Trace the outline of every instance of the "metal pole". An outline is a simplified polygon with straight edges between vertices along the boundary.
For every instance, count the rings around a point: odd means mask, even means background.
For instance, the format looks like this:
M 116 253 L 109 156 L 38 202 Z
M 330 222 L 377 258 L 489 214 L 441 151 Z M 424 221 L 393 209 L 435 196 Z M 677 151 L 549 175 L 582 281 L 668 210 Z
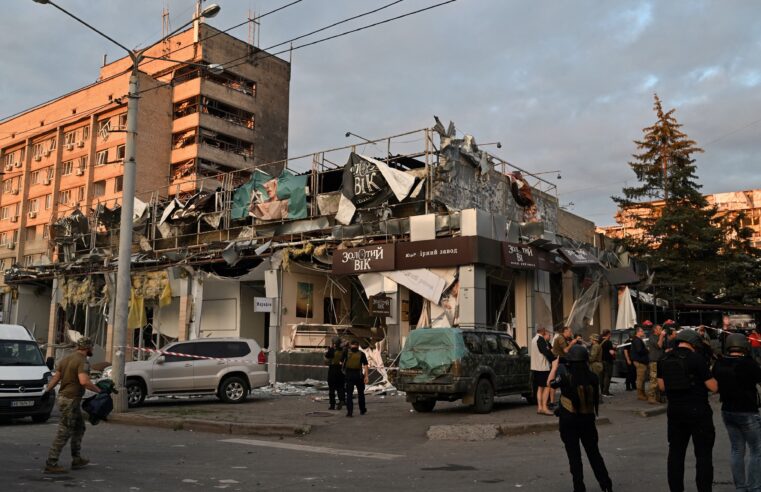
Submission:
M 129 52 L 133 63 L 129 86 L 127 118 L 127 127 L 123 176 L 123 194 L 120 223 L 119 251 L 117 273 L 114 331 L 113 379 L 119 392 L 114 398 L 114 412 L 119 413 L 127 410 L 127 402 L 125 374 L 125 357 L 127 342 L 127 325 L 131 287 L 131 279 L 130 270 L 131 262 L 132 228 L 135 190 L 136 162 L 136 144 L 139 89 L 138 67 L 141 59 L 141 53 Z

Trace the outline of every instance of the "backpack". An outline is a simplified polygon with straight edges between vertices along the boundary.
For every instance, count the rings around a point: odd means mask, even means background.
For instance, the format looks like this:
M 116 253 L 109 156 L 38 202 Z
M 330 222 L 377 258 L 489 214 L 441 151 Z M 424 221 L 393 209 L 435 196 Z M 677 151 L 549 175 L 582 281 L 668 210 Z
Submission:
M 687 360 L 687 354 L 684 354 L 679 351 L 672 351 L 660 362 L 661 366 L 661 372 L 666 391 L 684 391 L 689 390 L 695 386 L 693 375 L 690 372 Z

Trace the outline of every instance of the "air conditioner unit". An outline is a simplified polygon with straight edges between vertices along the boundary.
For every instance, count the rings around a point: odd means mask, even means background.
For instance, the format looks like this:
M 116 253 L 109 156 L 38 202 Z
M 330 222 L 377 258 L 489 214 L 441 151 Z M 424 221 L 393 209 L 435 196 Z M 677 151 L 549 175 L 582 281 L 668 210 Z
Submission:
M 35 161 L 41 161 L 42 157 L 41 155 L 35 155 L 34 158 Z
M 11 250 L 15 249 L 15 244 L 14 242 L 10 242 L 7 244 L 7 248 Z
M 35 211 L 31 211 L 28 213 L 28 217 L 32 219 L 36 218 L 37 216 L 37 212 Z
M 72 143 L 68 143 L 70 144 L 66 144 L 66 150 L 70 151 L 74 148 L 74 144 Z
M 15 167 L 20 168 L 22 165 L 21 161 L 18 161 L 14 163 L 14 165 Z M 36 160 L 41 160 L 41 157 L 37 156 Z
M 13 164 L 8 164 L 5 166 L 5 170 L 7 171 L 11 171 L 13 168 Z
M 84 141 L 80 141 L 77 143 L 77 147 L 81 148 L 84 147 L 85 143 Z
M 83 176 L 84 174 L 84 169 L 77 169 L 75 173 L 77 177 L 78 176 Z
M 11 218 L 10 216 L 10 220 L 13 224 L 14 223 L 18 222 L 19 218 L 18 216 L 12 216 Z
M 42 181 L 42 184 L 48 186 L 46 185 L 50 185 L 50 180 L 48 178 L 44 178 Z
M 18 195 L 19 193 L 19 189 L 14 189 L 9 192 L 13 195 Z
M 50 155 L 52 151 L 51 150 L 47 150 L 44 152 L 44 156 L 46 157 L 50 156 Z

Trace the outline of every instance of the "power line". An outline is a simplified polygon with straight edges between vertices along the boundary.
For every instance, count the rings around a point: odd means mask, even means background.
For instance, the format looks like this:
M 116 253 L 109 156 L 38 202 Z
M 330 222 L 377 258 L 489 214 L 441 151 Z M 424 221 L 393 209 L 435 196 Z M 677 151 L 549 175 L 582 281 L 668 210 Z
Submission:
M 297 37 L 268 47 L 267 50 L 301 39 L 326 30 L 362 17 L 373 14 L 402 2 L 405 0 L 397 0 L 373 10 L 356 15 L 315 30 Z
M 448 0 L 427 7 L 406 13 L 371 24 L 323 38 L 307 43 L 273 53 L 266 53 L 271 47 L 264 48 L 252 55 L 247 54 L 227 61 L 220 64 L 225 70 L 249 63 L 253 63 L 267 58 L 317 44 L 361 31 L 407 17 L 442 6 L 458 0 Z M 141 90 L 139 94 L 153 90 L 163 86 L 171 85 L 173 81 L 169 81 L 151 88 Z M 303 38 L 306 35 L 301 35 L 272 46 L 275 47 L 288 43 L 294 40 Z M 386 8 L 400 1 L 399 0 L 380 8 L 354 17 L 355 18 Z M 336 25 L 344 22 L 339 21 Z M 242 60 L 240 63 L 233 63 Z M 263 52 L 264 56 L 259 56 Z
M 757 124 L 761 123 L 761 119 L 757 119 L 741 127 L 731 131 L 712 140 L 703 145 L 707 146 L 717 142 L 723 139 L 739 132 Z
M 448 4 L 453 3 L 458 0 L 448 0 L 443 2 L 393 17 L 354 29 L 323 38 L 296 46 L 274 53 L 268 53 L 257 60 L 251 60 L 251 62 L 256 61 L 260 61 L 269 57 L 273 57 L 278 55 L 321 43 L 381 25 L 433 9 Z M 247 60 L 243 62 L 229 66 L 222 65 L 226 68 L 232 68 L 250 62 Z M 227 63 L 232 63 L 238 60 L 249 57 L 249 55 L 228 61 Z M 300 39 L 300 36 L 291 40 L 284 41 L 276 46 L 291 42 L 296 39 Z M 272 47 L 268 47 L 263 50 L 264 52 Z
M 282 10 L 303 1 L 304 0 L 296 0 L 292 2 L 257 16 L 252 19 L 248 19 L 240 23 L 223 30 L 218 31 L 203 38 L 199 39 L 199 43 L 213 38 L 219 35 L 224 34 L 248 24 L 250 22 L 258 20 Z M 183 46 L 183 47 L 172 50 L 166 53 L 163 57 L 167 57 L 176 52 L 187 48 L 187 46 Z M 150 59 L 143 64 L 143 66 L 150 64 L 151 62 L 160 61 L 155 59 Z

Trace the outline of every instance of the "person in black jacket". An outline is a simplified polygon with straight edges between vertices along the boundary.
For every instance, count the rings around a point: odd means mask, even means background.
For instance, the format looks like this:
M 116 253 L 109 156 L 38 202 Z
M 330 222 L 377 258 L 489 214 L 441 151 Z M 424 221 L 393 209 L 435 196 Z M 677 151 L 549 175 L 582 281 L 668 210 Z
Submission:
M 602 345 L 603 377 L 601 383 L 601 387 L 602 395 L 607 396 L 613 396 L 610 392 L 610 386 L 614 368 L 616 353 L 615 348 L 611 340 L 611 331 L 608 328 L 601 333 L 602 341 Z
M 712 451 L 715 440 L 715 431 L 712 418 L 712 411 L 708 401 L 708 391 L 715 392 L 719 389 L 717 382 L 712 376 L 703 356 L 697 352 L 703 344 L 699 336 L 694 330 L 684 329 L 677 334 L 678 346 L 661 360 L 658 366 L 658 388 L 667 395 L 667 437 L 669 445 L 667 464 L 669 489 L 673 492 L 684 492 L 684 464 L 687 448 L 691 439 L 693 443 L 696 465 L 696 485 L 698 492 L 706 492 L 712 490 L 713 474 Z
M 594 474 L 603 492 L 612 492 L 612 483 L 598 446 L 598 435 L 595 421 L 599 404 L 599 378 L 589 369 L 589 353 L 582 344 L 571 347 L 560 365 L 550 373 L 552 380 L 551 387 L 561 389 L 560 405 L 557 411 L 560 435 L 566 451 L 573 480 L 574 492 L 582 492 L 586 490 L 583 478 L 583 468 L 580 444 L 584 447 Z
M 632 339 L 630 356 L 636 370 L 636 386 L 638 399 L 644 401 L 648 400 L 645 390 L 645 381 L 649 363 L 649 357 L 647 348 L 644 339 L 645 335 L 643 327 L 637 327 L 635 330 L 635 335 Z
M 756 386 L 761 382 L 761 369 L 750 356 L 750 344 L 744 335 L 736 333 L 727 336 L 725 342 L 726 353 L 724 357 L 716 361 L 713 370 L 714 376 L 718 383 L 722 406 L 722 416 L 731 444 L 730 463 L 736 490 L 761 491 L 761 417 L 759 413 L 759 398 Z M 747 470 L 745 464 L 746 447 L 750 453 Z

